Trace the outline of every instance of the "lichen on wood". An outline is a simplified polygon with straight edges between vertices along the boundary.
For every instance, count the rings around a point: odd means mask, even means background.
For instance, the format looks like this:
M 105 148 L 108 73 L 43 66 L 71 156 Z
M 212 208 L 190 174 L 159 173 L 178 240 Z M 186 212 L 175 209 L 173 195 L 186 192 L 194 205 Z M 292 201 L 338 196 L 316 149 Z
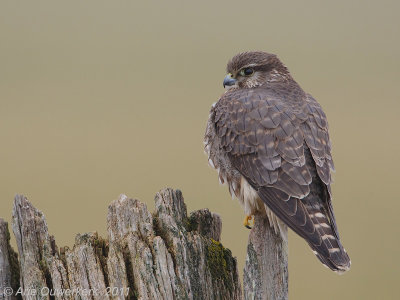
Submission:
M 144 203 L 123 195 L 111 203 L 108 210 L 107 222 L 108 238 L 102 238 L 96 233 L 77 234 L 73 248 L 57 246 L 55 240 L 49 233 L 44 215 L 38 210 L 23 196 L 15 196 L 12 227 L 17 241 L 19 256 L 20 277 L 19 282 L 14 288 L 35 289 L 38 296 L 24 296 L 24 299 L 213 299 L 242 299 L 242 294 L 236 260 L 228 249 L 224 248 L 220 242 L 220 238 L 222 222 L 218 214 L 212 213 L 207 209 L 197 211 L 188 216 L 185 204 L 180 190 L 164 189 L 155 196 L 155 211 L 151 214 Z M 0 254 L 0 263 L 4 261 L 7 279 L 2 281 L 3 286 L 11 286 L 12 277 L 19 274 L 11 269 L 13 255 L 8 254 L 4 260 Z M 4 233 L 4 237 L 0 236 L 0 246 L 10 251 L 9 243 L 5 223 L 0 220 L 0 233 Z M 40 295 L 43 289 L 58 291 L 95 291 L 90 294 L 66 294 Z M 123 293 L 113 293 L 113 291 L 123 291 Z
M 150 213 L 146 205 L 138 200 L 122 195 L 109 205 L 107 219 L 108 237 L 101 237 L 95 232 L 76 235 L 74 247 L 57 247 L 54 237 L 50 235 L 44 215 L 29 202 L 26 197 L 17 195 L 14 200 L 12 227 L 17 242 L 19 258 L 10 245 L 10 238 L 7 223 L 0 219 L 0 292 L 9 286 L 15 291 L 35 290 L 37 295 L 0 296 L 0 299 L 12 300 L 17 299 L 89 299 L 93 300 L 102 299 L 233 299 L 287 299 L 288 276 L 287 269 L 287 242 L 275 234 L 264 216 L 256 216 L 254 226 L 249 236 L 244 277 L 243 294 L 240 284 L 236 259 L 232 255 L 231 251 L 223 246 L 220 239 L 222 227 L 221 216 L 206 209 L 198 210 L 188 215 L 182 194 L 179 190 L 165 189 L 155 195 L 155 211 Z M 52 292 L 49 294 L 41 294 L 42 289 Z

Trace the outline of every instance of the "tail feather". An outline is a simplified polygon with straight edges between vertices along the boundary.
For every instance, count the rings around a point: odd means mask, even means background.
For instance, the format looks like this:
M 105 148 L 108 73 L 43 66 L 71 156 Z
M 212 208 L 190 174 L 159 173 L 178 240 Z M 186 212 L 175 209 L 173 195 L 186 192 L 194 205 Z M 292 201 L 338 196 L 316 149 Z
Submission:
M 315 250 L 312 251 L 321 262 L 322 264 L 335 272 L 339 274 L 342 274 L 346 272 L 350 269 L 351 263 L 350 259 L 347 253 L 343 247 L 338 254 L 334 258 L 321 255 Z M 311 248 L 315 248 L 311 245 L 310 244 Z
M 326 213 L 323 207 L 315 204 L 310 205 L 310 202 L 306 202 L 305 207 L 321 240 L 321 243 L 309 243 L 317 257 L 322 263 L 334 271 L 340 273 L 344 273 L 350 269 L 351 262 L 347 253 L 341 243 L 337 231 L 335 220 L 330 218 L 330 214 Z
M 270 188 L 262 188 L 258 190 L 259 196 L 275 215 L 279 218 L 298 234 L 306 240 L 320 261 L 326 266 L 335 272 L 342 273 L 350 270 L 350 259 L 343 247 L 338 236 L 335 221 L 324 208 L 324 207 L 317 202 L 307 198 L 302 200 L 288 196 L 287 194 L 277 189 L 269 187 Z

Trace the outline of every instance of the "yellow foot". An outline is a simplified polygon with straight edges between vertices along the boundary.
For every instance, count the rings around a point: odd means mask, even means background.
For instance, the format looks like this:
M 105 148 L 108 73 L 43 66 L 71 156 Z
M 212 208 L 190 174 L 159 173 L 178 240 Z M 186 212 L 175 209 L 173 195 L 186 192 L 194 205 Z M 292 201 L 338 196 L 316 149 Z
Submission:
M 250 222 L 253 218 L 253 216 L 249 215 L 251 216 L 246 216 L 244 220 L 244 226 L 249 229 L 253 228 L 251 227 L 250 224 L 249 220 Z

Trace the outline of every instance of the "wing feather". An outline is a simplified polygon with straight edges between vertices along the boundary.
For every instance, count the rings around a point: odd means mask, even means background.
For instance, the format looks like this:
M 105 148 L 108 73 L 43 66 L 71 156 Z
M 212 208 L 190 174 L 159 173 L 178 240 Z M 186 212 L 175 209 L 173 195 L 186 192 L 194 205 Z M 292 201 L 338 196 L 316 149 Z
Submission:
M 258 193 L 260 197 L 271 210 L 284 222 L 298 234 L 304 238 L 317 253 L 318 258 L 333 270 L 346 270 L 351 262 L 340 243 L 332 207 L 330 194 L 331 172 L 334 168 L 332 158 L 326 117 L 316 100 L 306 94 L 294 93 L 302 99 L 292 100 L 289 94 L 278 97 L 273 91 L 261 88 L 235 90 L 225 93 L 215 107 L 215 124 L 216 132 L 221 141 L 221 146 L 227 154 L 232 164 Z

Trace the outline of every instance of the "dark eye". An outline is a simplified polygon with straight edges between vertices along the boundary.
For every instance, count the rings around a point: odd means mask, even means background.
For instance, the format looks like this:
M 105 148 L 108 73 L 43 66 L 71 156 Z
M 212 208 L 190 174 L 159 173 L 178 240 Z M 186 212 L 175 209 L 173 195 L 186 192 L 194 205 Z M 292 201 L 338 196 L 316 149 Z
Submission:
M 254 73 L 254 69 L 252 68 L 245 68 L 240 71 L 240 75 L 245 76 L 249 76 L 253 74 Z

